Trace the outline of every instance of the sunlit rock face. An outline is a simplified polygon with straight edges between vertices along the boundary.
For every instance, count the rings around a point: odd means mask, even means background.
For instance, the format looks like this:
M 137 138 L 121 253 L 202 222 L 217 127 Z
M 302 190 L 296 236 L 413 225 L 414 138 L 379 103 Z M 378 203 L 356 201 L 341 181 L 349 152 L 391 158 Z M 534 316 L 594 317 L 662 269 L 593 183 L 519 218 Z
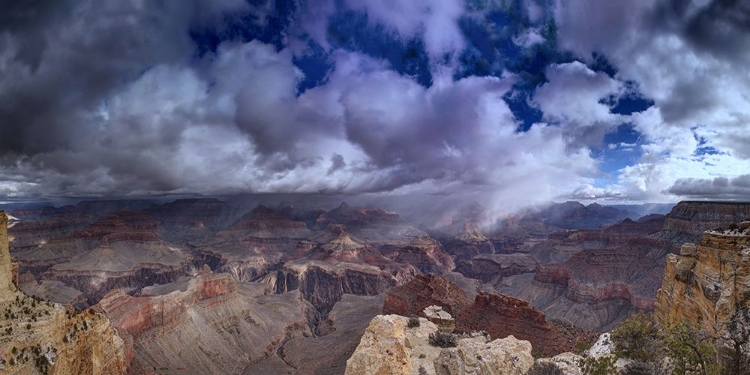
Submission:
M 38 300 L 25 295 L 16 288 L 12 281 L 7 231 L 6 227 L 8 218 L 4 212 L 0 212 L 0 298 L 2 309 L 0 313 L 0 355 L 0 373 L 35 374 L 39 373 L 50 374 L 125 374 L 126 364 L 123 340 L 117 335 L 106 316 L 89 311 L 80 313 L 72 313 L 61 305 Z
M 697 246 L 689 243 L 683 245 L 679 255 L 671 254 L 667 257 L 666 268 L 661 288 L 657 294 L 655 313 L 659 320 L 665 323 L 677 323 L 682 320 L 698 325 L 714 337 L 719 337 L 725 332 L 734 312 L 741 307 L 750 306 L 750 222 L 744 222 L 732 230 L 708 231 L 703 234 Z

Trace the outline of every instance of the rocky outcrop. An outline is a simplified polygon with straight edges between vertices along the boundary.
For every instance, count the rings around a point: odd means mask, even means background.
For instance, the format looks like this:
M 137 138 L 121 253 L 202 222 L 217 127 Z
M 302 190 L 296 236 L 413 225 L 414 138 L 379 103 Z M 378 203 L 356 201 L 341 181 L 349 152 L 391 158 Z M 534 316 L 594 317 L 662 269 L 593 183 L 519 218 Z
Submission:
M 397 314 L 405 316 L 425 316 L 424 311 L 427 307 L 434 305 L 440 306 L 455 318 L 455 331 L 461 333 L 476 331 L 484 331 L 494 338 L 501 338 L 510 335 L 532 342 L 535 355 L 553 355 L 567 351 L 574 350 L 576 341 L 584 341 L 591 338 L 584 331 L 560 327 L 548 322 L 544 314 L 522 299 L 494 293 L 479 293 L 473 299 L 458 287 L 441 277 L 433 275 L 418 275 L 415 279 L 404 285 L 392 288 L 387 294 L 383 308 L 383 314 Z
M 697 246 L 689 243 L 682 246 L 680 255 L 668 255 L 662 286 L 658 292 L 655 313 L 658 319 L 664 323 L 677 323 L 682 320 L 698 325 L 714 337 L 720 336 L 725 332 L 730 321 L 736 310 L 745 306 L 750 306 L 750 222 L 744 222 L 734 229 L 704 232 Z
M 427 275 L 418 275 L 408 283 L 390 289 L 386 295 L 383 307 L 383 314 L 397 314 L 405 316 L 414 316 L 421 315 L 425 308 L 434 305 L 440 306 L 451 315 L 457 316 L 459 312 L 472 303 L 471 297 L 456 285 L 442 277 L 432 274 Z
M 562 353 L 550 358 L 540 358 L 535 361 L 535 364 L 551 364 L 561 371 L 562 374 L 567 375 L 582 375 L 580 364 L 583 359 L 582 356 L 568 352 Z
M 533 358 L 529 353 L 532 345 L 526 340 L 518 340 L 511 336 L 491 341 L 483 340 L 484 336 L 478 335 L 458 340 L 458 346 L 454 349 L 443 349 L 434 362 L 435 374 L 440 375 L 465 374 L 479 374 L 498 375 L 525 374 L 533 363 Z
M 439 348 L 428 344 L 428 336 L 438 329 L 435 325 L 422 318 L 418 327 L 407 328 L 407 317 L 395 315 L 382 315 L 376 317 L 371 321 L 355 351 L 347 362 L 346 374 L 417 374 L 421 371 L 430 374 L 469 374 L 473 373 L 492 374 L 525 374 L 532 365 L 534 360 L 531 354 L 531 345 L 528 341 L 518 340 L 511 336 L 506 338 L 490 341 L 483 335 L 469 335 L 458 338 L 456 348 Z
M 423 314 L 429 321 L 433 323 L 437 326 L 439 331 L 444 332 L 452 333 L 455 329 L 455 319 L 448 313 L 442 309 L 442 307 L 435 305 L 431 305 L 433 306 L 429 306 L 423 310 Z
M 492 337 L 499 338 L 511 335 L 531 342 L 534 348 L 533 353 L 538 356 L 549 356 L 575 350 L 576 341 L 585 341 L 589 339 L 584 332 L 577 330 L 565 330 L 547 321 L 545 314 L 531 306 L 527 301 L 513 297 L 493 293 L 485 294 L 481 293 L 476 296 L 473 304 L 462 310 L 456 318 L 456 332 L 469 332 L 477 330 L 485 331 Z
M 19 374 L 74 374 L 78 373 L 97 374 L 125 374 L 125 357 L 123 341 L 115 332 L 106 316 L 89 311 L 82 313 L 72 314 L 61 305 L 34 299 L 17 290 L 12 281 L 7 233 L 6 229 L 7 217 L 4 212 L 0 212 L 0 296 L 3 316 L 0 320 L 0 372 Z

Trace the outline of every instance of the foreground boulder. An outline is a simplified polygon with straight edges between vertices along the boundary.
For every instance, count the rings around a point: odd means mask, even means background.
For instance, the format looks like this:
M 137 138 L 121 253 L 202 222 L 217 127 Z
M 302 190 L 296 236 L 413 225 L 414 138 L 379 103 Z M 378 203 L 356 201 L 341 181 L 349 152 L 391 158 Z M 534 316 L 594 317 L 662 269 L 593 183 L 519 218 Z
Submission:
M 472 373 L 491 374 L 525 374 L 535 362 L 531 352 L 532 346 L 528 341 L 516 339 L 512 336 L 491 341 L 483 334 L 474 334 L 459 336 L 456 341 L 456 347 L 440 348 L 429 344 L 429 335 L 437 332 L 437 326 L 423 318 L 419 318 L 420 324 L 416 327 L 408 327 L 408 318 L 397 315 L 379 315 L 372 320 L 354 353 L 347 362 L 346 374 L 415 374 L 419 373 L 436 374 L 468 374 Z

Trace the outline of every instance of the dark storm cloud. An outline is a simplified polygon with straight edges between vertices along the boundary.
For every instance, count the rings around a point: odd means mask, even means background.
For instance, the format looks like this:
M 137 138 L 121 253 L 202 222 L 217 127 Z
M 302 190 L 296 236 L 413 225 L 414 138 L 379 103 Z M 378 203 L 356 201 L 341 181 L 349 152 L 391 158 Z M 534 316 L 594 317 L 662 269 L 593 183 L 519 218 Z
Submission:
M 651 19 L 651 26 L 656 29 L 666 29 L 680 34 L 695 47 L 700 50 L 732 60 L 748 60 L 747 51 L 750 47 L 750 40 L 747 36 L 750 32 L 750 3 L 743 0 L 720 0 L 700 1 L 668 0 L 656 4 Z
M 59 147 L 73 147 L 76 142 L 83 141 L 98 128 L 86 118 L 86 113 L 101 105 L 103 100 L 124 81 L 134 78 L 142 71 L 156 64 L 173 61 L 184 56 L 189 50 L 189 42 L 184 35 L 184 25 L 189 16 L 190 8 L 171 2 L 144 2 L 142 10 L 136 2 L 107 2 L 103 7 L 94 2 L 74 2 L 68 5 L 61 2 L 35 2 L 21 6 L 11 6 L 10 26 L 0 37 L 3 43 L 6 68 L 0 83 L 0 152 L 7 153 L 33 154 L 50 151 Z
M 678 179 L 673 186 L 668 189 L 668 193 L 690 198 L 721 199 L 740 199 L 747 200 L 750 196 L 750 173 L 733 178 L 719 177 L 712 179 Z
M 0 4 L 0 9 L 4 10 L 0 14 L 0 33 L 6 32 L 17 35 L 22 35 L 23 42 L 17 49 L 15 58 L 19 59 L 29 66 L 32 71 L 36 70 L 41 62 L 42 54 L 47 45 L 43 25 L 53 20 L 58 16 L 69 14 L 73 4 L 71 2 L 38 0 L 22 1 L 2 0 Z
M 85 2 L 73 1 L 27 1 L 17 2 L 3 1 L 0 5 L 0 46 L 4 69 L 3 76 L 0 80 L 0 153 L 11 153 L 31 155 L 61 148 L 74 148 L 80 143 L 91 142 L 91 134 L 101 129 L 88 115 L 125 84 L 157 64 L 183 63 L 192 54 L 192 45 L 186 32 L 191 22 L 209 22 L 221 6 L 192 1 L 179 2 L 144 1 Z

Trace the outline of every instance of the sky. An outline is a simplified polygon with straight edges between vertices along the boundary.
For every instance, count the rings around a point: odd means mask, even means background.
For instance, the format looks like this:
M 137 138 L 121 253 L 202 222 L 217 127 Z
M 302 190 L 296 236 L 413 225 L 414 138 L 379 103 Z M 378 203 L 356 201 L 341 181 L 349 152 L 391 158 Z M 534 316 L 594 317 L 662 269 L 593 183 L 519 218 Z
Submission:
M 474 199 L 489 207 L 515 208 L 548 201 L 578 200 L 605 203 L 673 202 L 684 199 L 750 199 L 750 3 L 738 0 L 409 0 L 234 0 L 0 1 L 0 178 L 0 197 L 131 196 L 175 194 L 326 193 L 400 195 L 413 193 Z

